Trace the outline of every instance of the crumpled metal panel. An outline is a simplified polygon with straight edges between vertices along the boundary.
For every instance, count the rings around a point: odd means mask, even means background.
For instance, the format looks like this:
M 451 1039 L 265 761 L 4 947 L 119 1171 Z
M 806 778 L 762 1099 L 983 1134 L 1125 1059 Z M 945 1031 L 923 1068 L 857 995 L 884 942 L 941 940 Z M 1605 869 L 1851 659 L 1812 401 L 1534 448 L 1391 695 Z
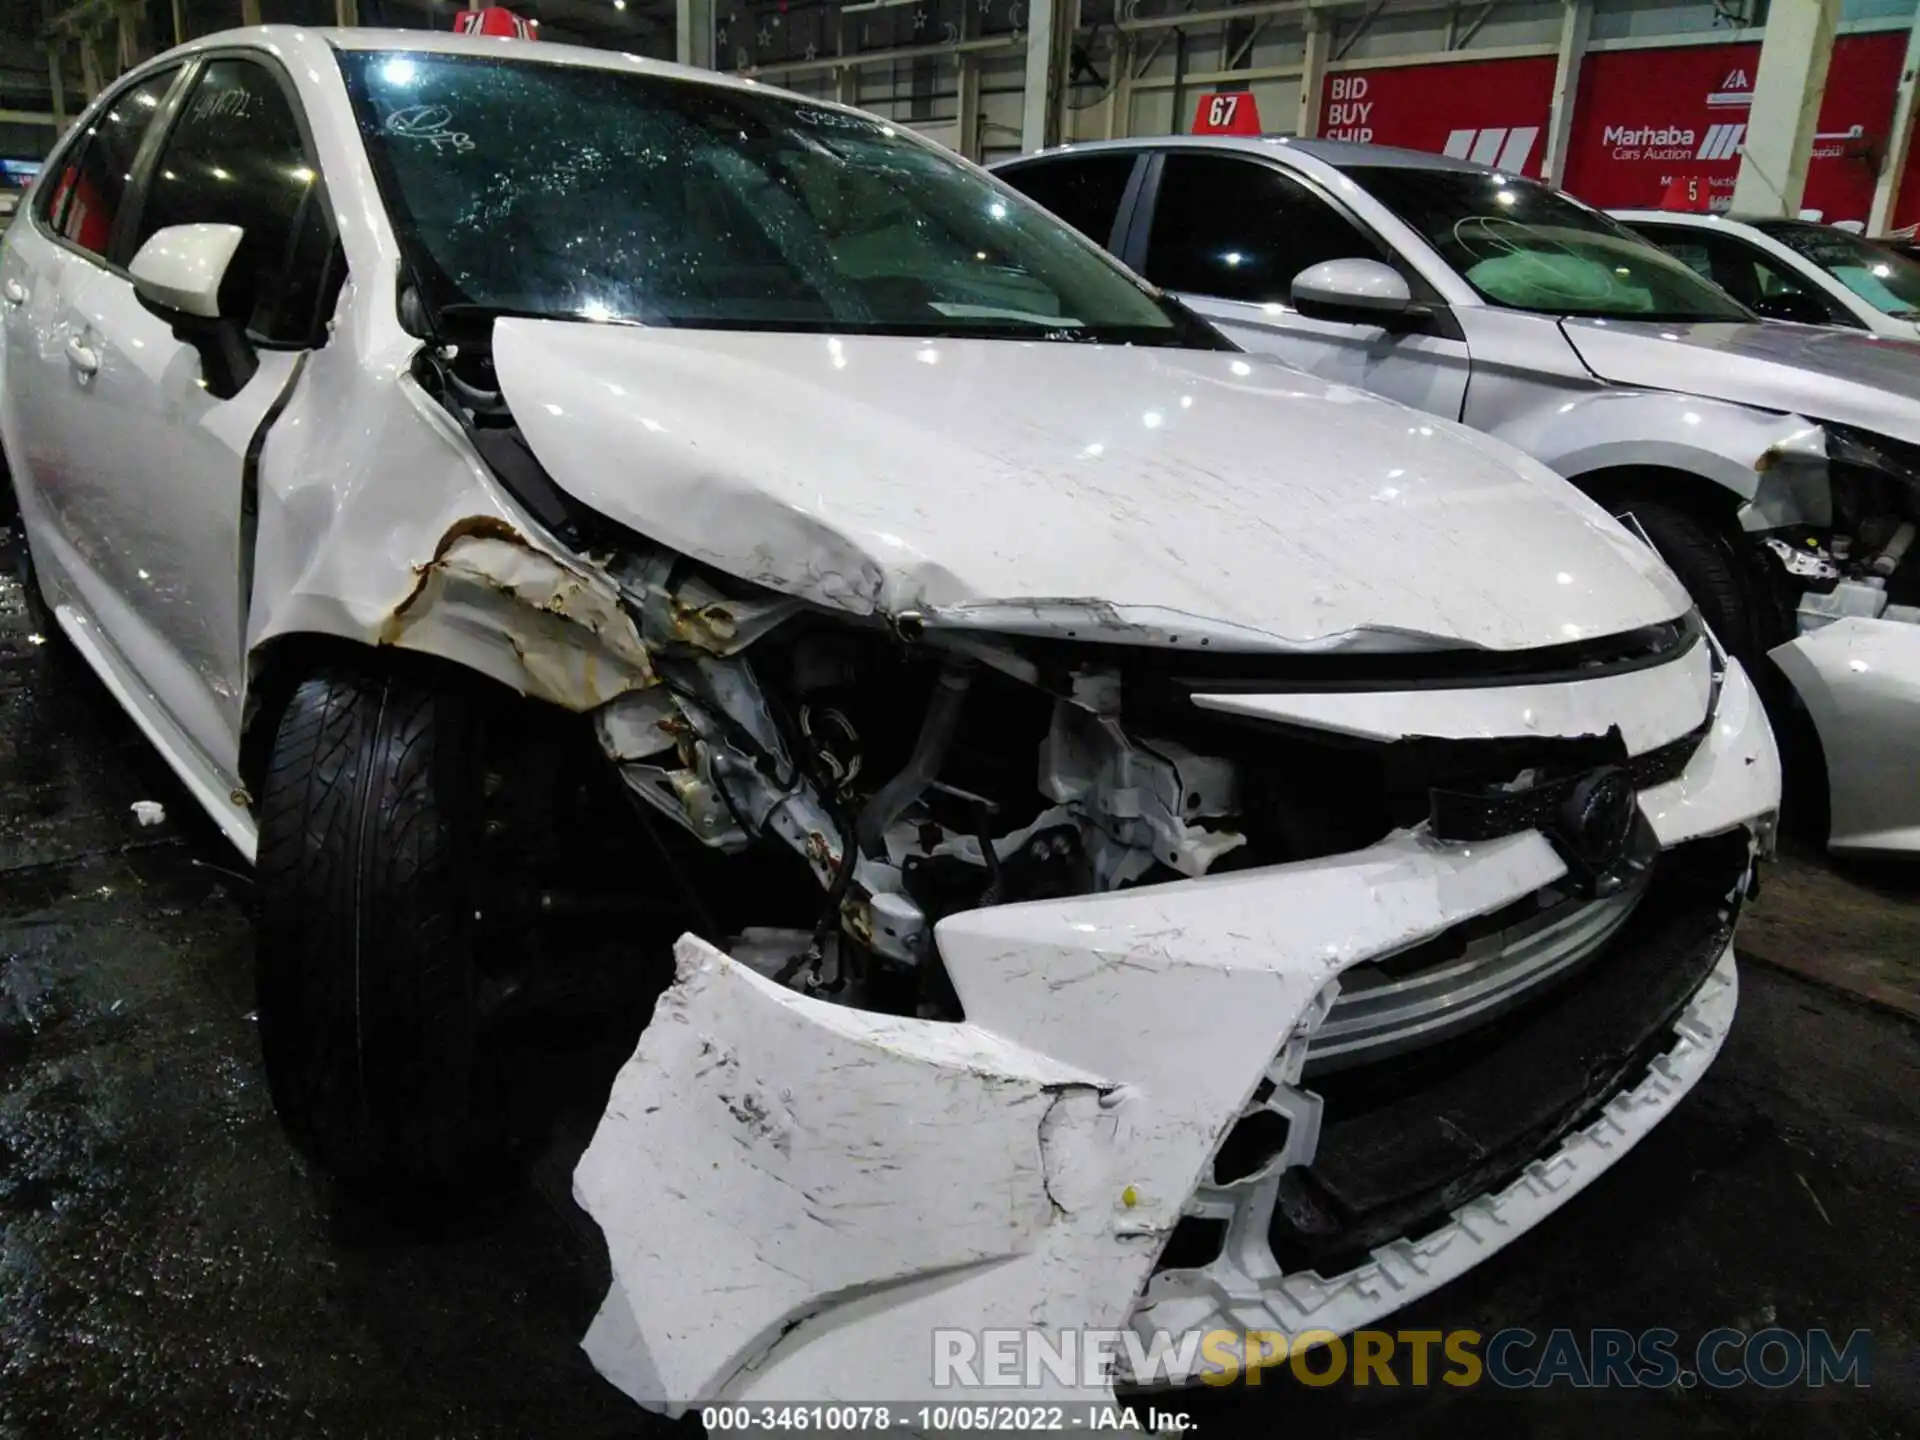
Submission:
M 597 512 L 738 578 L 853 614 L 921 612 L 927 623 L 1124 639 L 1138 643 L 1276 650 L 1432 647 L 1435 642 L 1500 649 L 1547 645 L 1676 618 L 1689 604 L 1675 580 L 1625 529 L 1521 455 L 1359 392 L 1224 352 L 886 336 L 831 336 L 595 325 L 513 318 L 496 323 L 493 356 L 500 384 L 530 447 L 559 486 Z M 741 424 L 741 396 L 752 396 L 753 424 Z

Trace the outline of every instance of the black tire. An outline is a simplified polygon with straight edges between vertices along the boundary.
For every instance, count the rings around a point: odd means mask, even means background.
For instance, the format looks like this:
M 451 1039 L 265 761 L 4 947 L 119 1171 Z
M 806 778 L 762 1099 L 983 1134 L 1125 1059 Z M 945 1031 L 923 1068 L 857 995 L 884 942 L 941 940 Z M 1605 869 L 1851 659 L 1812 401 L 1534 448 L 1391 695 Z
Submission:
M 1688 511 L 1657 500 L 1634 496 L 1615 505 L 1616 512 L 1630 514 L 1691 596 L 1703 618 L 1723 647 L 1737 659 L 1759 685 L 1772 669 L 1765 652 L 1787 637 L 1781 628 L 1777 602 L 1764 576 L 1732 539 Z
M 481 802 L 480 746 L 487 702 L 476 686 L 426 665 L 389 663 L 370 655 L 366 664 L 330 664 L 296 686 L 279 718 L 259 797 L 257 977 L 259 1025 L 271 1095 L 288 1133 L 320 1168 L 353 1190 L 396 1196 L 457 1186 L 496 1151 L 497 1114 L 482 1055 L 478 1023 Z

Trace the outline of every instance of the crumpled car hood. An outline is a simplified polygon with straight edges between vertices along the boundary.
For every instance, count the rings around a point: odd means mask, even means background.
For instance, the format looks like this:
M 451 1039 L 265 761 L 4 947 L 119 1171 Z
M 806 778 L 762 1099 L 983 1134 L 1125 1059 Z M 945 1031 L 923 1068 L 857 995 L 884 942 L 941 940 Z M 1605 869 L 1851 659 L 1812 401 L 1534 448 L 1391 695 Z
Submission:
M 1416 637 L 1410 644 L 1517 649 L 1627 630 L 1682 614 L 1686 596 L 1648 551 L 1600 510 L 1518 451 L 1411 410 L 1277 365 L 1225 353 L 1050 343 L 681 330 L 513 319 L 495 324 L 494 361 L 502 390 L 530 447 L 557 484 L 587 506 L 653 540 L 767 588 L 858 613 L 917 611 L 963 623 L 1127 633 L 1172 643 L 1180 629 L 1237 647 L 1377 645 L 1382 637 Z
M 1566 320 L 1561 326 L 1581 360 L 1600 378 L 1611 383 L 1679 392 L 1855 426 L 1920 444 L 1920 343 L 1881 338 L 1851 331 L 1781 323 L 1683 324 L 1636 321 Z

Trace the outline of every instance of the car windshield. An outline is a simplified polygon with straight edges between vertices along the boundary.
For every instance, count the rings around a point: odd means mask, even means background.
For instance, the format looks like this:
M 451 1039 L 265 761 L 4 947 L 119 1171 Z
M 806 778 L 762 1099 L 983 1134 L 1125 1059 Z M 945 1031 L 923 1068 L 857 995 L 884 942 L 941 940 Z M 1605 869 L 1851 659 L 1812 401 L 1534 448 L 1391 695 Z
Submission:
M 1345 172 L 1429 241 L 1478 294 L 1497 306 L 1556 315 L 1671 321 L 1744 321 L 1753 318 L 1737 301 L 1681 263 L 1603 215 L 1536 182 L 1478 171 L 1396 166 L 1354 166 Z
M 1755 227 L 1830 274 L 1881 312 L 1903 318 L 1920 318 L 1920 264 L 1888 248 L 1863 238 L 1828 226 L 1796 221 L 1759 221 Z
M 432 53 L 343 51 L 340 57 L 366 146 L 427 311 L 438 316 L 513 314 L 707 328 L 1056 339 L 1216 347 L 1226 342 L 1041 210 L 900 127 L 774 93 L 595 66 Z

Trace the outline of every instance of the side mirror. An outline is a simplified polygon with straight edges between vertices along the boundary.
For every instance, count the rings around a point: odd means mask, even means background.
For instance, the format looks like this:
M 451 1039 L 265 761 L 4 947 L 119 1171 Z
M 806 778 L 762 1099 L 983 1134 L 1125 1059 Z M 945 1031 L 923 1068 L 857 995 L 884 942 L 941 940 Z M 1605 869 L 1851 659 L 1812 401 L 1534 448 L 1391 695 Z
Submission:
M 1798 292 L 1786 292 L 1760 298 L 1754 305 L 1754 311 L 1765 319 L 1820 326 L 1832 324 L 1831 316 L 1825 304 L 1813 296 Z
M 1309 318 L 1392 327 L 1396 320 L 1417 312 L 1406 279 L 1392 267 L 1375 259 L 1351 258 L 1318 263 L 1301 272 L 1291 283 L 1291 299 L 1294 310 Z
M 232 398 L 258 369 L 258 358 L 244 330 L 253 299 L 231 263 L 245 235 L 240 226 L 205 223 L 167 227 L 157 231 L 140 247 L 129 268 L 138 303 L 169 325 L 174 336 L 199 352 L 207 391 L 218 399 Z

